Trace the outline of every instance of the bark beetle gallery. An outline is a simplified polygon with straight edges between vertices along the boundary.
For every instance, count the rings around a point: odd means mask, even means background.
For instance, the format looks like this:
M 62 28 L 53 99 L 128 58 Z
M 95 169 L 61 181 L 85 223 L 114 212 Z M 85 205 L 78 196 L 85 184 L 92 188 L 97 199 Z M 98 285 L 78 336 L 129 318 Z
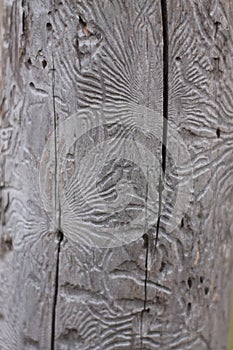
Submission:
M 0 137 L 1 152 L 0 163 L 0 350 L 34 349 L 85 350 L 135 349 L 148 350 L 225 349 L 227 343 L 232 275 L 233 197 L 232 173 L 233 89 L 233 1 L 213 0 L 193 1 L 137 0 L 53 0 L 0 0 L 0 108 L 1 112 Z

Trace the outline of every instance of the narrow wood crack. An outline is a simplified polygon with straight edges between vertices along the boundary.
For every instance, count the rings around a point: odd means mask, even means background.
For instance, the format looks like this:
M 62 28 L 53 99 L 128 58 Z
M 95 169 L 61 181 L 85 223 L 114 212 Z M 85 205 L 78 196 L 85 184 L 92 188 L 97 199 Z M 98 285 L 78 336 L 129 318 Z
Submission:
M 58 241 L 57 246 L 56 266 L 55 275 L 54 295 L 53 302 L 52 316 L 51 335 L 51 350 L 55 350 L 55 342 L 56 322 L 56 312 L 58 295 L 59 285 L 59 272 L 61 245 L 61 244 L 63 240 L 63 233 L 60 231 L 57 232 L 57 237 Z
M 169 70 L 169 50 L 168 29 L 167 6 L 167 0 L 161 0 L 162 25 L 163 35 L 163 124 L 162 147 L 161 171 L 160 175 L 159 184 L 159 203 L 157 224 L 156 228 L 155 247 L 155 251 L 156 251 L 158 240 L 160 225 L 161 214 L 162 208 L 162 199 L 165 175 L 166 173 L 167 144 L 168 122 L 168 114 L 169 92 L 168 72 Z
M 55 71 L 54 58 L 52 53 L 52 61 L 53 65 L 52 70 L 52 89 L 53 107 L 54 129 L 54 159 L 55 157 L 54 163 L 55 171 L 54 182 L 55 180 L 54 189 L 55 193 L 54 206 L 55 213 L 54 218 L 57 228 L 57 243 L 56 260 L 55 271 L 54 290 L 52 310 L 51 338 L 51 350 L 55 350 L 55 344 L 56 322 L 56 318 L 57 304 L 59 285 L 59 274 L 60 260 L 61 244 L 63 240 L 63 233 L 61 230 L 61 210 L 59 197 L 58 174 L 58 163 L 57 134 L 57 127 L 58 125 L 57 120 L 55 100 Z
M 52 88 L 53 108 L 54 128 L 54 160 L 55 174 L 54 179 L 55 183 L 54 185 L 55 195 L 55 200 L 54 198 L 55 204 L 55 213 L 54 220 L 59 230 L 60 228 L 60 205 L 59 201 L 58 184 L 58 178 L 57 180 L 58 174 L 58 164 L 57 159 L 58 155 L 57 146 L 57 125 L 58 127 L 57 121 L 55 95 L 55 67 L 53 53 L 52 55 L 52 61 L 53 65 L 52 70 Z M 57 218 L 57 214 L 58 212 L 58 216 Z
M 147 167 L 147 177 L 146 194 L 146 198 L 145 217 L 145 223 L 143 239 L 144 239 L 144 248 L 146 249 L 145 264 L 145 272 L 144 291 L 144 312 L 147 308 L 147 291 L 148 273 L 148 266 L 149 248 L 149 237 L 147 232 L 148 230 L 147 214 L 148 198 L 148 190 L 149 172 Z
M 162 203 L 163 189 L 166 170 L 167 146 L 168 122 L 168 114 L 169 92 L 169 83 L 168 79 L 169 63 L 169 51 L 168 28 L 167 5 L 167 0 L 161 0 L 162 29 L 163 41 L 163 133 L 162 138 L 161 161 L 161 165 L 159 183 L 159 202 L 158 215 L 156 227 L 156 233 L 154 245 L 154 255 L 156 252 L 157 246 L 160 227 L 160 222 L 162 207 Z M 141 311 L 140 334 L 141 350 L 143 349 L 143 317 L 144 313 L 151 311 L 147 307 L 147 298 L 148 276 L 148 263 L 151 237 L 146 233 L 143 235 L 144 243 L 144 247 L 146 248 L 145 267 L 145 276 L 144 299 L 144 309 Z

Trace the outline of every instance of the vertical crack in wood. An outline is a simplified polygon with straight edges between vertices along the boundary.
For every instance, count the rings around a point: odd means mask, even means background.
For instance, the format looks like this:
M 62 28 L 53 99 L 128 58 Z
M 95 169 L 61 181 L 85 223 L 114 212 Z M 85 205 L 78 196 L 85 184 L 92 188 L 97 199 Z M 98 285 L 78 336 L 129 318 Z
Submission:
M 148 273 L 148 264 L 149 246 L 149 237 L 147 233 L 148 228 L 147 217 L 148 194 L 148 190 L 149 172 L 147 167 L 147 177 L 146 194 L 146 198 L 145 217 L 145 223 L 143 239 L 144 239 L 144 247 L 146 248 L 145 267 L 145 273 L 144 292 L 144 311 L 146 310 L 147 306 L 147 291 Z
M 55 193 L 55 215 L 54 219 L 57 227 L 60 231 L 60 222 L 61 218 L 60 211 L 61 211 L 60 207 L 58 183 L 58 171 L 57 152 L 58 154 L 57 147 L 57 118 L 56 114 L 55 95 L 55 69 L 53 53 L 52 54 L 52 61 L 53 65 L 52 72 L 52 94 L 53 104 L 54 124 L 54 156 L 55 162 L 54 160 L 55 172 L 55 183 L 54 187 Z M 58 214 L 58 219 L 57 216 L 57 212 Z
M 160 226 L 160 222 L 162 207 L 162 199 L 164 182 L 166 170 L 167 144 L 168 122 L 168 114 L 169 92 L 168 71 L 169 73 L 169 50 L 168 29 L 167 0 L 161 0 L 162 31 L 163 39 L 163 133 L 162 138 L 161 161 L 161 165 L 159 183 L 159 202 L 158 215 L 156 229 L 156 233 L 154 245 L 154 255 L 156 252 L 159 232 Z M 150 237 L 146 232 L 143 236 L 144 241 L 144 245 L 146 249 L 145 266 L 145 276 L 144 299 L 144 308 L 141 312 L 140 323 L 140 336 L 141 350 L 143 349 L 143 317 L 144 313 L 150 311 L 147 307 L 147 296 L 148 272 L 148 264 L 150 244 Z
M 58 158 L 57 139 L 57 118 L 56 114 L 55 95 L 55 70 L 54 57 L 52 52 L 52 65 L 53 63 L 52 72 L 52 91 L 54 122 L 54 156 L 55 160 L 54 164 L 55 168 L 55 184 L 54 188 L 55 194 L 54 204 L 55 208 L 55 215 L 54 219 L 57 227 L 57 244 L 56 259 L 55 272 L 54 291 L 52 311 L 51 337 L 51 350 L 55 350 L 55 344 L 56 322 L 56 314 L 58 294 L 59 284 L 59 271 L 60 257 L 61 245 L 63 238 L 63 234 L 61 230 L 61 210 L 59 197 L 58 174 L 58 163 L 57 156 Z M 58 212 L 58 217 L 56 216 Z
M 146 197 L 145 216 L 145 221 L 143 238 L 144 242 L 144 248 L 146 249 L 145 266 L 145 271 L 144 290 L 144 307 L 142 311 L 141 310 L 140 321 L 140 336 L 141 348 L 142 350 L 143 342 L 143 327 L 142 329 L 143 322 L 143 318 L 144 312 L 148 311 L 147 308 L 147 292 L 148 272 L 148 267 L 149 247 L 149 237 L 147 233 L 148 228 L 147 215 L 148 190 L 149 172 L 147 167 L 147 178 L 146 193 Z
M 162 27 L 163 35 L 163 125 L 162 146 L 161 169 L 160 173 L 159 184 L 159 203 L 157 224 L 156 228 L 155 247 L 155 252 L 157 247 L 160 224 L 162 205 L 162 198 L 164 182 L 166 170 L 167 143 L 168 121 L 168 114 L 169 92 L 168 72 L 169 70 L 169 50 L 168 29 L 167 6 L 167 0 L 161 0 Z
M 51 350 L 55 350 L 55 342 L 56 322 L 56 315 L 57 301 L 59 285 L 59 273 L 60 257 L 61 245 L 63 238 L 63 233 L 60 231 L 58 231 L 57 234 L 58 241 L 57 250 L 56 269 L 55 274 L 55 278 L 54 295 L 53 302 L 52 317 L 51 336 Z
M 146 248 L 145 259 L 145 271 L 144 290 L 144 307 L 142 311 L 141 310 L 140 321 L 140 340 L 141 348 L 142 350 L 143 342 L 143 318 L 144 312 L 147 312 L 147 293 L 148 273 L 148 267 L 149 247 L 149 237 L 147 233 L 148 227 L 147 216 L 148 194 L 148 190 L 149 172 L 147 167 L 147 178 L 146 193 L 146 197 L 145 216 L 144 235 L 143 234 L 144 246 L 145 250 Z

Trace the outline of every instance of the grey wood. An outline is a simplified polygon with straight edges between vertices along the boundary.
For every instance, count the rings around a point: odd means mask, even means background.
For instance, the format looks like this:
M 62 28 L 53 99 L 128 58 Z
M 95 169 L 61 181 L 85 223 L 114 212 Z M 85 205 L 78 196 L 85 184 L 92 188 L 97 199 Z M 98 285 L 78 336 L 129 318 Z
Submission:
M 1 217 L 0 236 L 0 350 L 48 349 L 55 350 L 170 349 L 218 350 L 227 348 L 227 341 L 232 283 L 233 192 L 232 181 L 233 79 L 232 0 L 185 1 L 131 0 L 62 0 L 0 0 L 0 42 L 1 132 L 0 185 Z
M 1 91 L 1 231 L 0 264 L 0 315 L 1 326 L 0 335 L 0 350 L 50 349 L 51 343 L 51 330 L 54 300 L 54 288 L 57 245 L 55 232 L 43 207 L 40 194 L 38 176 L 40 159 L 49 131 L 54 129 L 52 86 L 52 59 L 46 27 L 46 19 L 48 18 L 49 4 L 42 1 L 27 2 L 13 1 L 3 1 L 1 7 L 1 17 L 3 25 L 1 29 L 1 53 L 3 65 L 1 67 L 1 86 L 4 86 Z M 47 67 L 43 69 L 43 62 L 46 58 L 48 63 Z
M 173 120 L 186 143 L 190 145 L 193 167 L 194 192 L 191 215 L 184 217 L 182 232 L 191 236 L 189 241 L 181 241 L 184 252 L 184 282 L 191 278 L 192 285 L 188 294 L 185 299 L 192 305 L 189 316 L 192 320 L 190 324 L 194 334 L 200 335 L 210 349 L 225 349 L 228 335 L 228 323 L 230 308 L 230 296 L 232 288 L 232 206 L 233 200 L 231 158 L 232 148 L 228 140 L 232 139 L 232 116 L 233 106 L 231 97 L 233 92 L 232 77 L 233 72 L 232 59 L 232 19 L 233 1 L 189 1 L 185 2 L 169 2 L 170 70 L 170 84 L 169 117 Z M 177 239 L 181 234 L 177 232 Z

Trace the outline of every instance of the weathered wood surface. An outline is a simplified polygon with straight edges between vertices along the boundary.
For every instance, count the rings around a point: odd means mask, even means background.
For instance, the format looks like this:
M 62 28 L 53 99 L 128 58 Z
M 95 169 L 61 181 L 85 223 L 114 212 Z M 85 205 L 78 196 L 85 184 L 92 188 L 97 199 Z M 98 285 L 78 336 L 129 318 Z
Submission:
M 46 26 L 46 17 L 49 10 L 42 2 L 37 2 L 3 1 L 4 12 L 0 12 L 3 22 L 1 44 L 1 55 L 3 59 L 1 70 L 2 80 L 4 87 L 1 92 L 1 223 L 0 278 L 1 282 L 0 293 L 0 320 L 1 324 L 0 337 L 0 346 L 1 350 L 26 349 L 49 349 L 51 342 L 51 332 L 53 312 L 55 271 L 57 246 L 55 232 L 43 208 L 40 196 L 38 176 L 38 167 L 48 133 L 55 128 L 53 123 L 52 58 Z M 43 62 L 45 58 L 48 62 L 48 68 L 43 68 Z
M 232 0 L 184 1 L 127 0 L 99 1 L 0 0 L 1 68 L 1 168 L 0 333 L 0 350 L 33 349 L 86 350 L 135 349 L 201 349 L 226 349 L 232 280 L 233 192 L 232 178 L 233 84 Z M 161 159 L 161 168 L 166 169 L 166 180 L 163 192 L 159 187 Z M 161 141 L 167 142 L 167 153 L 162 148 Z

